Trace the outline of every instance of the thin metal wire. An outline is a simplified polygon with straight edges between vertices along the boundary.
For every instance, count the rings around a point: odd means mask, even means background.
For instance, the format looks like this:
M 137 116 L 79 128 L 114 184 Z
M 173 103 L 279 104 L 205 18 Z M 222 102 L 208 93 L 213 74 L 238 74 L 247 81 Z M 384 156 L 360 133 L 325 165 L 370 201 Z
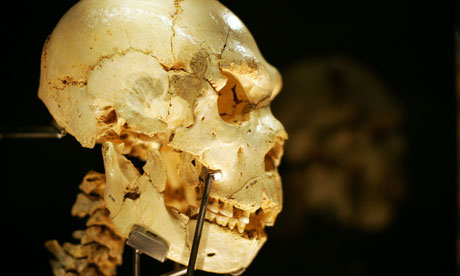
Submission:
M 210 192 L 211 188 L 211 184 L 213 179 L 213 174 L 208 172 L 205 182 L 205 186 L 202 197 L 199 213 L 195 230 L 193 242 L 191 252 L 187 269 L 187 276 L 193 276 L 198 250 L 202 232 L 207 205 Z
M 58 127 L 56 123 L 54 123 L 50 126 L 36 126 L 7 128 L 3 128 L 0 131 L 0 140 L 11 139 L 43 139 L 50 138 L 59 139 L 63 138 L 67 134 L 65 130 Z
M 134 263 L 133 267 L 134 271 L 133 272 L 134 276 L 140 276 L 140 257 L 141 253 L 140 250 L 136 249 L 134 249 L 133 252 L 134 257 L 133 261 Z
M 181 276 L 185 274 L 187 269 L 187 267 L 180 267 L 172 271 L 161 275 L 162 276 Z

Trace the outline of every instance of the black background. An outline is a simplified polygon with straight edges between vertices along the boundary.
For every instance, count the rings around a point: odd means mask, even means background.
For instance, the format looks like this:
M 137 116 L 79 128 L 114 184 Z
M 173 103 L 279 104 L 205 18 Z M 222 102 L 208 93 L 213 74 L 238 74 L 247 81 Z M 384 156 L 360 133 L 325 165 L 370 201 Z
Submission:
M 408 194 L 397 211 L 395 221 L 382 232 L 370 234 L 344 228 L 331 222 L 312 217 L 305 220 L 303 235 L 287 236 L 278 234 L 276 228 L 268 229 L 269 239 L 245 275 L 286 275 L 290 274 L 307 275 L 454 275 L 456 266 L 456 165 L 454 24 L 455 5 L 419 1 L 394 3 L 369 1 L 365 6 L 345 1 L 339 3 L 327 1 L 229 1 L 221 1 L 243 20 L 254 36 L 264 57 L 282 72 L 291 64 L 303 58 L 340 54 L 350 56 L 372 70 L 394 93 L 393 97 L 403 105 L 405 118 L 404 132 L 408 142 L 408 153 L 404 168 L 407 176 Z M 42 244 L 47 240 L 70 241 L 71 232 L 83 226 L 81 221 L 69 215 L 81 178 L 91 169 L 104 172 L 99 146 L 92 150 L 83 148 L 70 136 L 60 140 L 0 140 L 0 153 L 3 161 L 1 181 L 1 220 L 3 257 L 2 270 L 13 269 L 15 275 L 52 275 L 48 262 L 50 256 Z M 41 47 L 61 16 L 77 1 L 42 1 L 16 1 L 3 6 L 2 22 L 1 93 L 0 127 L 48 125 L 51 120 L 49 113 L 37 96 Z M 171 263 L 160 265 L 143 257 L 144 275 L 159 275 L 172 267 Z M 131 275 L 129 250 L 126 250 L 126 264 L 119 270 L 119 275 Z

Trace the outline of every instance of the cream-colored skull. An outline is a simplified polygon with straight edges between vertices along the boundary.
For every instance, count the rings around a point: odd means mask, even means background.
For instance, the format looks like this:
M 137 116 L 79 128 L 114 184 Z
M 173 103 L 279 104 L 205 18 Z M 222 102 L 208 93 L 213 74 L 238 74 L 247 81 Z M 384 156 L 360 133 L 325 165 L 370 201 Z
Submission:
M 196 268 L 221 273 L 234 271 L 248 266 L 266 239 L 263 226 L 273 224 L 282 206 L 281 181 L 277 171 L 286 137 L 283 127 L 271 113 L 269 105 L 281 88 L 281 79 L 278 71 L 264 60 L 248 30 L 238 18 L 215 0 L 147 0 L 141 1 L 113 0 L 82 0 L 65 14 L 46 43 L 43 51 L 39 95 L 57 122 L 76 138 L 83 146 L 91 148 L 97 143 L 102 143 L 107 182 L 105 200 L 117 230 L 126 237 L 135 224 L 142 225 L 164 238 L 170 246 L 168 258 L 187 265 L 203 182 L 203 168 L 221 172 L 222 178 L 213 182 Z M 141 173 L 124 155 L 135 156 L 146 162 Z

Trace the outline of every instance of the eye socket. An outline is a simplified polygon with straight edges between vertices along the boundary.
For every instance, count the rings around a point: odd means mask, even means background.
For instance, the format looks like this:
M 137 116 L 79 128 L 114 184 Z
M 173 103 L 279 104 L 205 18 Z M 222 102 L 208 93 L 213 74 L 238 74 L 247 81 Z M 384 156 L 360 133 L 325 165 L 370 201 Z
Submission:
M 218 91 L 218 99 L 217 103 L 218 107 L 218 111 L 221 118 L 228 123 L 234 124 L 238 124 L 245 121 L 249 120 L 250 116 L 250 112 L 253 106 L 250 103 L 245 93 L 243 88 L 236 78 L 230 74 L 224 73 L 228 79 L 226 85 L 222 89 Z

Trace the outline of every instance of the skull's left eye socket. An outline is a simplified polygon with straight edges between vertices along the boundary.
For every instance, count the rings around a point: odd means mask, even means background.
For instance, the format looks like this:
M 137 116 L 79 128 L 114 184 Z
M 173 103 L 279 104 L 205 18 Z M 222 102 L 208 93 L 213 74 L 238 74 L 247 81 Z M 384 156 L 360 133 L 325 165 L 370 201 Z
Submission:
M 232 74 L 224 73 L 228 79 L 226 85 L 222 89 L 218 91 L 218 111 L 221 118 L 228 123 L 237 124 L 249 120 L 250 116 L 250 112 L 252 107 L 245 93 L 243 88 L 236 78 L 231 75 Z

